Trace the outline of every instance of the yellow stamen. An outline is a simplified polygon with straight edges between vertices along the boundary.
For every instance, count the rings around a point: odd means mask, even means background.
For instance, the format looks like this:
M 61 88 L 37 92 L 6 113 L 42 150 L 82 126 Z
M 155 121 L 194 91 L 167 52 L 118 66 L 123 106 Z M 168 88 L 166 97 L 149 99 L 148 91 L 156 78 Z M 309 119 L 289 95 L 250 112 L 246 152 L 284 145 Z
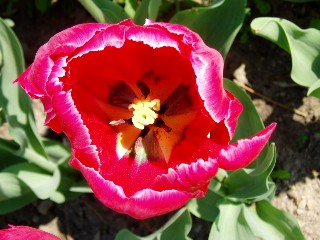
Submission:
M 159 99 L 155 99 L 151 100 L 148 98 L 144 100 L 140 100 L 135 98 L 133 101 L 134 102 L 128 106 L 129 110 L 133 111 L 133 113 L 132 122 L 135 127 L 142 130 L 146 126 L 154 123 L 156 118 L 158 117 L 158 114 L 154 111 L 159 111 L 160 109 L 160 101 Z

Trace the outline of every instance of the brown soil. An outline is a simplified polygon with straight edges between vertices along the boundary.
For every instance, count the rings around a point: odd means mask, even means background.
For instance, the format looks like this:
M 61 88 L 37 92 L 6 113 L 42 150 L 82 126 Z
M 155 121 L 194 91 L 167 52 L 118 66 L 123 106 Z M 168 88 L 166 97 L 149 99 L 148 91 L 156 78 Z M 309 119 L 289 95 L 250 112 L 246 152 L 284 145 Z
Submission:
M 319 176 L 320 168 L 320 100 L 312 97 L 306 97 L 306 90 L 293 83 L 290 78 L 291 60 L 289 55 L 270 42 L 250 34 L 247 43 L 240 43 L 240 37 L 235 42 L 228 56 L 225 66 L 225 76 L 243 81 L 247 80 L 255 91 L 291 108 L 300 110 L 305 116 L 301 116 L 290 110 L 285 109 L 260 97 L 252 95 L 255 104 L 265 123 L 277 122 L 278 126 L 272 139 L 276 144 L 278 153 L 276 168 L 287 170 L 292 176 L 286 180 L 275 179 L 278 188 L 277 195 L 273 201 L 276 206 L 295 215 L 307 239 L 320 239 L 320 233 L 317 228 L 320 221 L 320 182 Z M 127 228 L 141 235 L 145 235 L 154 231 L 166 221 L 171 214 L 147 220 L 138 221 L 107 209 L 90 194 L 86 194 L 76 200 L 60 205 L 55 204 L 49 201 L 38 201 L 16 212 L 0 217 L 0 229 L 5 228 L 7 224 L 35 226 L 52 232 L 64 239 L 114 239 L 115 234 L 122 228 Z M 76 1 L 67 8 L 59 2 L 44 14 L 34 13 L 31 17 L 26 14 L 22 14 L 19 8 L 11 17 L 16 24 L 14 29 L 22 43 L 28 65 L 32 62 L 37 49 L 53 35 L 59 31 L 78 23 L 94 22 Z M 277 0 L 272 0 L 272 9 L 268 16 L 279 16 L 290 20 L 302 27 L 307 27 L 312 18 L 320 18 L 320 4 L 316 3 L 304 4 L 294 4 Z M 191 235 L 195 239 L 206 239 L 210 230 L 210 224 L 195 218 Z M 254 16 L 260 15 L 253 6 L 251 14 L 246 21 L 248 27 Z M 245 29 L 242 33 L 250 30 Z

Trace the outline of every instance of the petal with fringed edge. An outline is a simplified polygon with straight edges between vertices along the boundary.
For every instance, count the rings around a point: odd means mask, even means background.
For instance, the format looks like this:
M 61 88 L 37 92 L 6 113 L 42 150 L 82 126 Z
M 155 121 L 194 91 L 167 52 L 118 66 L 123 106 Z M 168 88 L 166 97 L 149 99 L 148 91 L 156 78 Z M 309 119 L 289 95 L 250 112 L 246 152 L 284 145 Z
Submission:
M 246 167 L 254 160 L 256 159 L 268 141 L 277 124 L 273 123 L 252 137 L 245 139 L 241 139 L 236 142 L 226 146 L 220 150 L 219 154 L 216 158 L 218 161 L 220 168 L 227 170 L 234 170 Z
M 10 228 L 2 230 L 0 230 L 0 240 L 42 240 L 40 239 L 47 240 L 61 240 L 57 236 L 41 230 L 26 226 L 17 226 L 9 225 Z
M 144 189 L 135 193 L 135 194 L 128 198 L 123 191 L 122 187 L 116 185 L 111 181 L 104 179 L 100 174 L 100 173 L 91 168 L 87 168 L 76 159 L 72 159 L 72 164 L 77 166 L 79 168 L 91 187 L 96 197 L 105 205 L 121 213 L 125 213 L 137 219 L 144 219 L 164 214 L 174 210 L 183 206 L 190 198 L 187 192 L 184 192 L 173 189 L 171 190 L 157 191 L 149 189 Z

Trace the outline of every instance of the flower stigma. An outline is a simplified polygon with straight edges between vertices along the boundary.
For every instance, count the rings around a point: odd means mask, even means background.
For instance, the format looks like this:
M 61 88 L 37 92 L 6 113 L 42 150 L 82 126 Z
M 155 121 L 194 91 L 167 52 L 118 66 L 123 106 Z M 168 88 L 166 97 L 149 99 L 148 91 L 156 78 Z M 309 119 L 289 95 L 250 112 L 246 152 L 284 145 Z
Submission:
M 145 126 L 149 125 L 154 123 L 158 116 L 156 112 L 160 110 L 160 100 L 158 99 L 154 99 L 152 100 L 148 98 L 143 100 L 141 100 L 136 98 L 132 101 L 134 102 L 128 106 L 128 109 L 133 112 L 132 122 L 135 127 L 139 129 L 143 130 Z

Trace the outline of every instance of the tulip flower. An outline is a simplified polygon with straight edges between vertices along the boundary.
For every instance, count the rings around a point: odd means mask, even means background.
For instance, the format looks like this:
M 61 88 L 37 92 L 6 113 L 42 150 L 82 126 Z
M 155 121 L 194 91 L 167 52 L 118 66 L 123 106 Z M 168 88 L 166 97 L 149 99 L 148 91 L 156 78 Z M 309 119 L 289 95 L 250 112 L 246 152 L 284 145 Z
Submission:
M 60 240 L 60 238 L 56 237 L 56 236 L 41 230 L 26 226 L 14 226 L 10 225 L 9 224 L 10 228 L 2 230 L 0 230 L 0 240 Z
M 196 33 L 181 25 L 154 22 L 147 20 L 144 26 L 137 26 L 130 19 L 117 24 L 81 24 L 65 30 L 57 34 L 38 50 L 34 62 L 17 80 L 28 94 L 33 98 L 41 99 L 47 114 L 46 125 L 59 132 L 63 131 L 70 140 L 73 157 L 69 163 L 81 171 L 97 198 L 108 207 L 138 219 L 143 219 L 163 214 L 179 208 L 192 198 L 204 197 L 210 181 L 216 174 L 219 168 L 234 170 L 247 166 L 258 156 L 273 132 L 276 124 L 272 124 L 254 136 L 231 143 L 243 105 L 230 93 L 223 88 L 223 59 L 217 50 L 208 47 Z

